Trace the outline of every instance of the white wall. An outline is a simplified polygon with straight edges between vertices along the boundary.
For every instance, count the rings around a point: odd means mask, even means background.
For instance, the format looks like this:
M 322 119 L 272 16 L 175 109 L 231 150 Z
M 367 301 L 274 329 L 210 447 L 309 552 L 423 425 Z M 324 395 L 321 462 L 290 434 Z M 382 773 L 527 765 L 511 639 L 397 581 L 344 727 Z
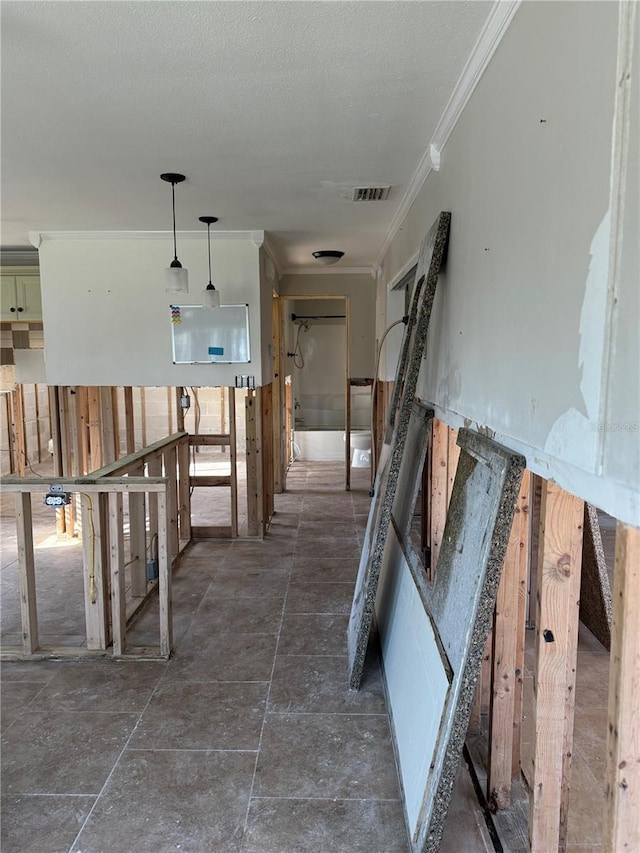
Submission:
M 69 236 L 44 237 L 39 248 L 45 342 L 46 375 L 48 384 L 80 385 L 201 386 L 233 385 L 237 374 L 253 374 L 257 385 L 262 383 L 262 351 L 269 355 L 264 379 L 271 381 L 271 360 L 268 351 L 271 323 L 270 300 L 261 291 L 258 244 L 248 235 L 235 239 L 216 235 L 211 244 L 213 278 L 223 304 L 249 303 L 250 309 L 251 364 L 233 365 L 173 365 L 169 304 L 199 304 L 199 294 L 208 281 L 206 233 L 200 238 L 178 236 L 178 255 L 189 272 L 189 293 L 183 297 L 165 293 L 163 270 L 172 259 L 171 237 L 121 237 L 116 239 Z M 268 317 L 261 326 L 261 301 L 269 304 Z M 263 330 L 269 330 L 269 340 L 263 341 Z
M 452 212 L 451 237 L 446 272 L 440 279 L 432 316 L 428 354 L 417 391 L 448 424 L 489 428 L 502 443 L 525 454 L 530 468 L 625 521 L 640 526 L 640 452 L 638 372 L 638 188 L 637 119 L 629 164 L 626 229 L 617 313 L 607 326 L 611 149 L 616 87 L 617 3 L 522 3 L 444 149 L 440 172 L 431 172 L 384 258 L 384 280 L 389 283 L 413 254 L 441 209 Z M 608 374 L 605 369 L 606 341 L 616 341 Z

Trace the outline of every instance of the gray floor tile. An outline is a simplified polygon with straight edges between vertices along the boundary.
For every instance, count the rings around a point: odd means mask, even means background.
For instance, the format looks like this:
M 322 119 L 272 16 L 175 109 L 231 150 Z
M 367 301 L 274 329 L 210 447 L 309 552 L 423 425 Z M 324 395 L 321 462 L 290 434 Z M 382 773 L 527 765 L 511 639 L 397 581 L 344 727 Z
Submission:
M 8 681 L 3 683 L 0 689 L 0 711 L 2 726 L 5 727 L 18 715 L 30 705 L 34 699 L 46 686 L 46 682 Z
M 359 565 L 359 558 L 328 558 L 321 555 L 298 557 L 294 558 L 291 580 L 297 582 L 305 581 L 316 582 L 343 582 L 355 584 Z
M 289 580 L 290 568 L 281 569 L 237 566 L 239 567 L 228 567 L 214 570 L 211 574 L 211 583 L 209 587 L 210 597 L 219 598 L 253 598 L 274 597 L 283 600 Z
M 380 667 L 375 661 L 368 660 L 360 689 L 352 692 L 348 687 L 349 682 L 347 657 L 311 656 L 293 656 L 279 655 L 276 660 L 268 706 L 269 712 L 346 713 L 386 714 L 386 709 Z
M 206 593 L 193 619 L 193 630 L 205 629 L 213 634 L 234 633 L 248 633 L 265 634 L 276 633 L 280 627 L 282 616 L 284 594 L 281 599 L 276 597 L 246 598 L 231 597 L 221 598 L 212 593 Z
M 128 751 L 122 757 L 73 849 L 74 853 L 160 853 L 173 850 L 189 853 L 234 853 L 239 852 L 255 761 L 255 753 L 221 752 L 165 751 Z
M 277 640 L 277 634 L 255 634 L 229 633 L 212 636 L 206 627 L 191 631 L 167 665 L 165 680 L 196 681 L 267 681 L 271 678 Z
M 263 721 L 268 683 L 227 683 L 213 682 L 175 683 L 164 684 L 157 690 L 138 724 L 130 742 L 130 748 L 155 749 L 234 749 L 257 750 Z
M 278 655 L 346 655 L 346 636 L 349 616 L 343 615 L 307 615 L 285 614 L 282 626 L 278 651 Z
M 292 581 L 289 587 L 286 604 L 286 613 L 304 613 L 349 615 L 353 597 L 354 587 L 352 583 L 336 583 L 324 582 L 318 583 L 307 581 Z
M 2 738 L 2 789 L 5 794 L 39 793 L 44 794 L 98 794 L 137 721 L 137 714 L 113 713 L 91 713 L 63 712 L 26 712 L 13 723 Z
M 1 802 L 2 818 L 1 822 L 0 845 L 3 853 L 67 853 L 74 841 L 95 801 L 95 797 L 22 795 L 24 796 L 3 796 Z
M 353 801 L 347 800 L 259 799 L 254 798 L 251 802 L 247 830 L 241 853 L 407 853 L 409 849 L 401 803 L 397 801 Z
M 385 716 L 324 714 L 267 714 L 254 785 L 254 796 L 307 798 L 384 799 L 398 799 L 400 795 L 388 722 Z
M 32 710 L 53 712 L 62 711 L 138 712 L 143 710 L 166 668 L 166 664 L 158 662 L 110 661 L 81 661 L 65 663 L 58 673 L 41 692 L 31 706 Z
M 317 538 L 301 539 L 296 548 L 295 553 L 296 558 L 304 556 L 315 556 L 319 554 L 326 558 L 331 557 L 343 559 L 359 559 L 360 551 L 356 537 L 354 536 L 335 539 L 327 537 L 325 538 Z

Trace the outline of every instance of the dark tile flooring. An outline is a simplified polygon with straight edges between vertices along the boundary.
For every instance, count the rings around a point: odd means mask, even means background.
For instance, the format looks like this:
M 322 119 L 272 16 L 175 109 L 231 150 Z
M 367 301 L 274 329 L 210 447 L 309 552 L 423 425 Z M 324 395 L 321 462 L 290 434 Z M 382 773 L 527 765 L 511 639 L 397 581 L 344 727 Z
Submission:
M 2 664 L 2 853 L 162 853 L 166 851 L 240 853 L 402 853 L 409 850 L 380 666 L 374 650 L 369 655 L 363 687 L 357 694 L 347 691 L 346 627 L 368 508 L 366 473 L 354 470 L 353 490 L 345 493 L 341 465 L 298 463 L 290 470 L 287 493 L 276 497 L 276 514 L 265 542 L 243 540 L 197 542 L 184 554 L 174 579 L 176 651 L 170 662 L 54 661 Z M 467 776 L 460 774 L 442 851 L 470 853 L 492 849 Z M 135 644 L 157 636 L 156 617 L 150 607 L 130 631 Z

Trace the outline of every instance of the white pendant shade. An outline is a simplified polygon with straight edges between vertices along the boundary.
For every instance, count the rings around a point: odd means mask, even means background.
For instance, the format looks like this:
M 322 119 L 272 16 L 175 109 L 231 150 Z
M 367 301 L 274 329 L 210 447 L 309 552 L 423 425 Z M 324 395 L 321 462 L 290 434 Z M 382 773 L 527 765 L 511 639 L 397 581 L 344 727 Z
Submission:
M 220 308 L 220 292 L 214 288 L 206 287 L 202 293 L 203 307 L 210 308 Z
M 165 279 L 166 291 L 169 293 L 188 293 L 188 270 L 182 267 L 169 267 L 165 269 Z

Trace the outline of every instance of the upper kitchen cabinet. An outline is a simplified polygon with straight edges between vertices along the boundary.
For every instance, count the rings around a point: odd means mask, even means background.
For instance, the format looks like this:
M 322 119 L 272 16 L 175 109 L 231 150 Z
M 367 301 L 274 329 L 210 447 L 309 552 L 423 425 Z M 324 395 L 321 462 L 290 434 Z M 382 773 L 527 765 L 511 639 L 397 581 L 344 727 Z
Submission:
M 38 272 L 33 272 L 25 270 L 20 271 L 3 268 L 0 277 L 0 319 L 4 321 L 17 322 L 42 321 L 42 304 L 40 288 L 40 280 Z

